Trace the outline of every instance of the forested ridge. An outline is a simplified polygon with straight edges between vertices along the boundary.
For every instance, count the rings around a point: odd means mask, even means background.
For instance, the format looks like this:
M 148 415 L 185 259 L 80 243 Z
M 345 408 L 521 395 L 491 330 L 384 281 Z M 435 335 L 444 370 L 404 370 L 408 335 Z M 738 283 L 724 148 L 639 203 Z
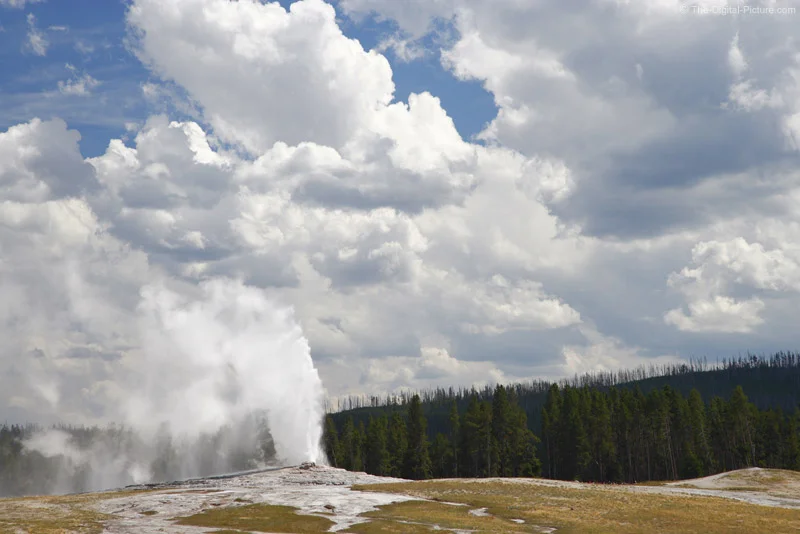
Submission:
M 800 359 L 795 353 L 779 353 L 769 357 L 747 355 L 711 367 L 700 361 L 675 366 L 586 375 L 557 383 L 539 382 L 484 389 L 437 390 L 380 399 L 368 399 L 371 405 L 328 415 L 324 441 L 330 458 L 338 467 L 409 478 L 448 477 L 525 476 L 539 471 L 548 478 L 608 482 L 636 482 L 688 478 L 752 466 L 800 469 Z M 414 456 L 425 464 L 420 472 L 403 466 Z M 416 452 L 412 456 L 404 444 L 413 433 Z

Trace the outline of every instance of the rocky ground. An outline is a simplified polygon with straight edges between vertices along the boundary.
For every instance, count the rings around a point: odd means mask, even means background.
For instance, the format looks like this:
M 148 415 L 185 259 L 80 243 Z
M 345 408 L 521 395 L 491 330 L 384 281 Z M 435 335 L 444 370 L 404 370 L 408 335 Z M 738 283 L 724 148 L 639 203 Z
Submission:
M 179 483 L 138 486 L 130 489 L 149 489 L 155 491 L 99 501 L 95 510 L 118 517 L 106 524 L 105 533 L 129 533 L 133 534 L 209 532 L 213 529 L 199 527 L 177 526 L 172 523 L 175 518 L 192 515 L 214 507 L 232 507 L 258 503 L 296 507 L 303 514 L 319 515 L 335 522 L 332 532 L 341 531 L 358 522 L 367 521 L 357 516 L 382 505 L 415 499 L 406 496 L 350 490 L 350 486 L 356 484 L 375 484 L 400 481 L 400 479 L 380 477 L 321 466 L 306 465 L 299 467 L 266 470 L 247 474 L 191 480 Z

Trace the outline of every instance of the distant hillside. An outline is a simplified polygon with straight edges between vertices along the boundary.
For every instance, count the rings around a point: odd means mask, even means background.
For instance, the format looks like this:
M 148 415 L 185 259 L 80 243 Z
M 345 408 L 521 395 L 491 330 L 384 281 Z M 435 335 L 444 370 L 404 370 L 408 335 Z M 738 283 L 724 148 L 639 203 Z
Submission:
M 729 398 L 737 386 L 741 386 L 751 402 L 760 410 L 777 409 L 791 413 L 800 406 L 800 354 L 793 352 L 780 352 L 770 356 L 749 354 L 725 360 L 713 366 L 702 360 L 695 360 L 685 364 L 644 367 L 628 370 L 587 374 L 556 382 L 538 381 L 506 385 L 517 394 L 518 404 L 527 412 L 529 428 L 539 436 L 541 432 L 541 413 L 550 386 L 555 383 L 561 386 L 598 388 L 605 391 L 612 387 L 631 389 L 638 388 L 645 394 L 668 385 L 686 397 L 692 389 L 697 389 L 707 404 L 715 396 Z M 428 421 L 428 434 L 432 439 L 438 432 L 446 432 L 451 401 L 455 400 L 461 413 L 465 411 L 472 395 L 483 401 L 491 401 L 493 388 L 487 386 L 481 389 L 445 388 L 418 392 L 422 400 L 424 414 Z M 340 429 L 346 418 L 353 417 L 356 427 L 361 421 L 366 425 L 370 417 L 406 411 L 404 407 L 413 394 L 406 393 L 395 397 L 379 398 L 375 397 L 367 398 L 353 397 L 346 403 L 350 408 L 330 415 Z

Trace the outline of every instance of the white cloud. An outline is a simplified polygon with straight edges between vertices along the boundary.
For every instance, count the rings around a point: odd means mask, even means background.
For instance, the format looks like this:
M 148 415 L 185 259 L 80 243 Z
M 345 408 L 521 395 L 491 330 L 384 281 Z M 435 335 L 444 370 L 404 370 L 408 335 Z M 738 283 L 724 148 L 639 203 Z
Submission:
M 83 160 L 78 150 L 79 135 L 73 131 L 68 131 L 65 123 L 59 120 L 44 122 L 37 119 L 26 124 L 17 125 L 0 134 L 0 182 L 4 191 L 2 200 L 34 203 L 66 197 L 77 197 L 94 188 L 96 183 L 90 168 Z
M 736 333 L 748 333 L 764 322 L 760 315 L 764 308 L 764 303 L 759 299 L 755 298 L 742 301 L 738 301 L 732 298 L 718 295 L 708 300 L 699 300 L 689 303 L 689 314 L 680 309 L 670 310 L 665 316 L 665 322 L 674 326 L 682 331 L 695 332 Z
M 91 161 L 105 190 L 95 201 L 96 210 L 111 217 L 113 234 L 156 257 L 176 274 L 197 278 L 226 274 L 241 276 L 252 283 L 276 288 L 275 296 L 295 305 L 314 348 L 324 354 L 403 354 L 409 341 L 457 325 L 460 331 L 492 336 L 511 331 L 540 331 L 577 324 L 580 315 L 532 278 L 514 281 L 497 274 L 498 262 L 532 269 L 555 262 L 573 249 L 571 258 L 580 259 L 571 238 L 557 238 L 555 224 L 540 202 L 563 194 L 569 183 L 569 171 L 557 163 L 529 160 L 502 150 L 473 147 L 460 140 L 436 99 L 426 95 L 413 96 L 408 107 L 395 105 L 378 112 L 388 114 L 374 122 L 374 131 L 394 138 L 393 149 L 384 155 L 372 150 L 374 136 L 356 136 L 341 152 L 308 142 L 295 147 L 279 143 L 252 162 L 212 149 L 204 132 L 194 123 L 170 123 L 164 118 L 152 118 L 137 135 L 133 149 L 115 140 L 105 155 Z M 427 213 L 407 212 L 380 203 L 397 201 L 411 179 L 417 188 L 406 206 L 430 201 L 431 193 L 449 192 L 434 204 L 448 203 L 453 191 L 467 193 L 476 182 L 484 184 L 470 196 L 468 210 L 452 205 L 449 219 L 431 220 Z M 472 221 L 471 212 L 511 201 L 515 196 L 520 209 L 537 210 L 544 234 L 525 221 L 499 220 L 497 224 L 520 229 L 497 242 L 498 229 Z M 459 220 L 475 226 L 475 235 L 462 242 L 475 250 L 465 252 L 486 274 L 463 273 L 458 257 L 447 257 L 453 240 L 449 228 Z M 311 187 L 329 184 L 323 196 L 310 196 Z M 341 192 L 356 196 L 345 206 L 336 201 Z M 537 255 L 524 250 L 537 242 Z M 379 196 L 369 196 L 378 187 L 386 190 Z M 551 253 L 545 251 L 554 237 L 556 244 Z M 399 322 L 405 325 L 401 332 L 391 326 Z
M 761 290 L 780 293 L 800 291 L 800 263 L 794 253 L 779 249 L 767 250 L 759 243 L 750 243 L 740 237 L 725 242 L 715 241 L 697 243 L 692 252 L 694 268 L 686 268 L 670 275 L 668 283 L 686 295 L 689 300 L 689 314 L 679 309 L 670 310 L 665 316 L 665 321 L 682 330 L 700 332 L 748 332 L 765 322 L 761 315 L 767 306 L 762 299 L 754 295 L 737 299 L 724 294 L 737 288 L 739 292 Z
M 482 134 L 485 146 L 464 141 L 438 95 L 423 92 L 393 103 L 394 82 L 388 60 L 341 33 L 332 7 L 317 0 L 298 1 L 287 11 L 273 3 L 206 0 L 135 0 L 127 19 L 152 78 L 140 88 L 152 111 L 178 109 L 193 120 L 174 121 L 164 114 L 126 125 L 126 138 L 112 140 L 103 155 L 84 162 L 78 150 L 79 135 L 60 121 L 22 123 L 0 134 L 2 281 L 9 297 L 0 307 L 10 326 L 2 332 L 6 377 L 32 376 L 32 381 L 11 384 L 8 405 L 42 414 L 52 402 L 64 402 L 72 412 L 115 395 L 115 366 L 136 357 L 129 330 L 143 283 L 155 277 L 191 295 L 202 281 L 234 276 L 262 289 L 276 301 L 293 306 L 332 394 L 557 376 L 674 359 L 679 354 L 728 351 L 731 341 L 770 332 L 776 344 L 793 341 L 794 331 L 782 327 L 777 314 L 798 302 L 799 187 L 792 153 L 765 143 L 800 138 L 794 59 L 781 27 L 754 41 L 750 25 L 739 29 L 748 56 L 730 60 L 733 44 L 729 23 L 680 16 L 672 3 L 588 4 L 585 14 L 508 0 L 490 4 L 464 0 L 428 2 L 349 0 L 338 5 L 398 19 L 402 46 L 419 44 L 435 14 L 455 24 L 455 39 L 439 44 L 445 66 L 460 78 L 479 80 L 495 99 L 500 112 Z M 67 91 L 88 92 L 92 84 L 76 71 Z M 730 110 L 717 105 L 727 92 Z M 13 358 L 30 353 L 23 366 Z
M 619 339 L 604 335 L 597 331 L 596 326 L 582 325 L 579 329 L 585 339 L 586 343 L 582 345 L 565 345 L 561 350 L 563 361 L 563 376 L 583 375 L 587 373 L 606 372 L 613 372 L 620 369 L 631 369 L 640 365 L 645 359 L 642 354 L 645 348 L 627 346 Z M 681 360 L 677 355 L 664 355 L 646 358 L 649 363 L 656 364 L 672 363 Z
M 748 69 L 748 64 L 739 45 L 739 33 L 737 32 L 731 42 L 728 54 L 728 64 L 731 70 L 736 77 L 741 77 L 744 72 Z
M 756 112 L 764 110 L 774 110 L 779 116 L 780 131 L 784 136 L 786 147 L 790 150 L 800 150 L 800 145 L 797 140 L 800 132 L 800 126 L 797 118 L 800 113 L 800 53 L 795 51 L 791 55 L 792 60 L 782 69 L 780 75 L 769 90 L 758 87 L 758 82 L 754 79 L 740 80 L 741 72 L 737 73 L 737 81 L 730 86 L 728 100 L 721 107 L 750 112 Z
M 390 49 L 396 58 L 403 62 L 410 62 L 422 58 L 426 55 L 426 51 L 423 45 L 410 39 L 404 38 L 397 35 L 393 35 L 383 40 L 376 46 L 376 50 L 382 53 Z
M 522 280 L 512 284 L 501 275 L 496 275 L 486 280 L 480 280 L 470 283 L 466 283 L 453 274 L 445 272 L 431 272 L 424 282 L 424 294 L 436 299 L 449 317 L 460 318 L 459 325 L 466 333 L 477 334 L 494 335 L 519 329 L 531 330 L 559 328 L 580 323 L 580 315 L 569 306 L 545 295 L 539 283 Z
M 759 243 L 749 243 L 742 237 L 725 242 L 714 241 L 698 243 L 692 251 L 692 260 L 698 267 L 693 269 L 685 268 L 679 273 L 673 273 L 670 278 L 670 284 L 676 286 L 688 282 L 694 285 L 700 292 L 712 287 L 720 287 L 728 283 L 742 284 L 751 287 L 776 291 L 800 291 L 800 263 L 781 249 L 767 250 Z
M 4 7 L 13 8 L 24 8 L 26 5 L 40 3 L 44 2 L 44 0 L 0 0 L 0 6 Z
M 180 84 L 203 109 L 203 116 L 214 128 L 215 133 L 226 141 L 239 144 L 253 154 L 261 153 L 280 140 L 291 145 L 306 141 L 340 148 L 374 111 L 388 104 L 395 90 L 388 61 L 376 52 L 365 53 L 359 42 L 344 36 L 336 23 L 334 9 L 320 0 L 309 0 L 293 4 L 289 13 L 276 3 L 263 4 L 252 2 L 229 3 L 212 0 L 181 0 L 168 4 L 154 0 L 139 0 L 130 7 L 128 20 L 139 32 L 138 54 L 160 77 Z M 237 88 L 237 98 L 231 98 L 233 86 Z
M 64 81 L 58 81 L 58 89 L 63 94 L 73 96 L 90 96 L 94 88 L 101 83 L 84 71 L 81 75 L 73 65 L 67 63 L 66 67 L 72 74 L 71 79 Z
M 422 346 L 417 356 L 396 356 L 376 360 L 334 361 L 323 364 L 323 372 L 340 383 L 345 384 L 348 390 L 357 391 L 363 394 L 384 397 L 388 394 L 395 394 L 409 389 L 409 384 L 414 384 L 418 387 L 464 387 L 469 388 L 508 382 L 512 377 L 508 376 L 491 361 L 461 361 L 451 355 L 447 348 L 434 346 Z
M 529 8 L 507 4 L 490 7 L 466 1 L 456 11 L 455 23 L 460 36 L 450 48 L 442 51 L 442 63 L 459 78 L 483 81 L 484 87 L 493 95 L 500 112 L 479 137 L 531 155 L 542 152 L 566 159 L 570 164 L 585 163 L 601 158 L 610 151 L 630 149 L 664 135 L 674 124 L 674 117 L 665 109 L 661 109 L 639 86 L 645 66 L 635 61 L 626 66 L 631 75 L 627 80 L 615 72 L 598 83 L 586 84 L 580 73 L 566 64 L 570 53 L 581 45 L 603 46 L 599 44 L 601 38 L 581 23 L 578 28 L 564 28 L 555 23 L 552 28 L 547 27 L 558 12 L 547 13 L 531 5 Z M 563 33 L 581 37 L 569 44 L 552 34 L 557 25 Z M 522 31 L 522 25 L 534 25 Z
M 49 42 L 46 37 L 36 26 L 36 17 L 31 13 L 27 15 L 28 29 L 26 45 L 34 54 L 40 56 L 45 56 L 49 45 Z
M 81 54 L 84 55 L 88 55 L 92 54 L 95 50 L 95 46 L 87 41 L 78 38 L 75 42 L 74 48 Z
M 785 117 L 783 124 L 783 130 L 786 136 L 788 145 L 791 149 L 800 152 L 800 111 L 789 116 Z
M 779 108 L 783 106 L 783 100 L 780 94 L 773 91 L 769 93 L 763 89 L 753 88 L 755 80 L 748 80 L 732 84 L 729 93 L 729 102 L 733 104 L 735 108 L 750 112 L 754 111 L 758 111 L 765 108 Z

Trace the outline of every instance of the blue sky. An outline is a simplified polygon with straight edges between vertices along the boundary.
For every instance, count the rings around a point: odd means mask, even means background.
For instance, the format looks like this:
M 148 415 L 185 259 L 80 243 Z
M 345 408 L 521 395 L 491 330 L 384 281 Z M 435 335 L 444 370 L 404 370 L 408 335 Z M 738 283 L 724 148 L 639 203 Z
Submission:
M 124 43 L 126 28 L 124 20 L 125 6 L 121 1 L 74 0 L 76 1 L 29 4 L 23 9 L 3 9 L 0 13 L 0 21 L 5 31 L 0 34 L 0 47 L 4 66 L 0 83 L 3 104 L 0 119 L 3 128 L 38 116 L 43 119 L 59 116 L 83 133 L 82 147 L 88 157 L 103 153 L 109 139 L 123 135 L 125 122 L 140 120 L 146 116 L 147 110 L 138 86 L 148 78 L 147 72 L 136 58 L 129 52 Z M 91 98 L 59 94 L 58 82 L 68 80 L 74 74 L 67 68 L 67 64 L 74 66 L 78 73 L 87 73 L 102 83 Z M 47 41 L 46 55 L 40 56 L 28 46 L 29 14 L 35 17 L 35 27 Z
M 0 77 L 0 129 L 38 117 L 43 119 L 59 116 L 82 133 L 81 148 L 86 157 L 94 157 L 104 152 L 110 138 L 120 138 L 126 134 L 125 123 L 141 123 L 152 112 L 161 112 L 166 108 L 155 108 L 143 98 L 140 85 L 150 80 L 150 74 L 126 44 L 127 29 L 125 15 L 129 2 L 122 0 L 71 0 L 67 2 L 48 2 L 29 4 L 22 8 L 0 8 L 0 57 L 3 67 Z M 469 138 L 480 131 L 497 114 L 493 99 L 478 81 L 460 81 L 441 66 L 438 55 L 432 52 L 412 62 L 401 61 L 390 51 L 386 54 L 392 66 L 396 88 L 395 100 L 407 101 L 408 93 L 427 91 L 440 98 L 462 136 Z M 375 16 L 358 17 L 355 21 L 341 13 L 343 34 L 359 41 L 366 50 L 374 48 L 385 38 L 400 31 L 397 24 L 390 21 L 378 21 Z M 60 95 L 57 84 L 74 76 L 66 64 L 74 66 L 78 74 L 88 74 L 101 83 L 90 98 Z M 35 16 L 35 27 L 47 41 L 46 56 L 37 55 L 28 45 L 29 15 Z M 282 0 L 279 4 L 288 10 L 292 1 Z M 173 107 L 169 112 L 181 115 Z

